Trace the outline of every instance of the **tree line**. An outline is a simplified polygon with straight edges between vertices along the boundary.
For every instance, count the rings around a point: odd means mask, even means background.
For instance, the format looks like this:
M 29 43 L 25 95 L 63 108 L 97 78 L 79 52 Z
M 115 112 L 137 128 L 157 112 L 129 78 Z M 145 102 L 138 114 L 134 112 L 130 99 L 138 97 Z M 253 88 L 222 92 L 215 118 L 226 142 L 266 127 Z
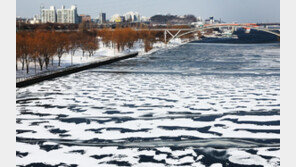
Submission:
M 35 66 L 35 72 L 37 64 L 38 64 L 42 72 L 44 65 L 47 70 L 51 61 L 53 66 L 54 55 L 58 57 L 58 66 L 62 65 L 61 64 L 61 59 L 64 54 L 67 53 L 71 54 L 71 63 L 73 63 L 73 56 L 78 49 L 82 49 L 83 53 L 87 52 L 91 57 L 99 47 L 98 40 L 96 36 L 96 32 L 67 32 L 45 31 L 36 31 L 32 32 L 22 31 L 16 33 L 16 70 L 18 70 L 18 62 L 21 62 L 21 68 L 23 71 L 26 66 L 26 72 L 29 73 L 29 65 L 33 62 Z
M 105 29 L 98 30 L 98 35 L 101 39 L 103 43 L 103 45 L 108 47 L 112 47 L 118 50 L 119 51 L 121 51 L 127 48 L 131 48 L 133 47 L 135 42 L 138 41 L 142 41 L 144 44 L 145 53 L 152 49 L 154 43 L 158 41 L 163 41 L 163 36 L 164 36 L 162 31 L 158 31 L 140 30 L 137 31 L 131 28 L 123 28 L 109 29 L 105 28 Z
M 83 55 L 88 52 L 88 56 L 92 56 L 99 47 L 99 43 L 98 39 L 100 39 L 102 43 L 105 47 L 111 47 L 119 51 L 119 52 L 134 46 L 135 42 L 139 41 L 143 43 L 145 52 L 147 52 L 153 48 L 153 44 L 159 41 L 164 42 L 164 35 L 163 31 L 135 30 L 131 28 L 120 28 L 112 29 L 108 28 L 93 30 L 90 31 L 83 28 L 78 31 L 69 31 L 65 32 L 49 31 L 40 30 L 34 31 L 18 31 L 16 34 L 16 70 L 20 69 L 18 68 L 18 62 L 21 62 L 21 68 L 23 71 L 26 67 L 26 72 L 29 73 L 29 64 L 34 63 L 36 73 L 36 67 L 39 66 L 40 70 L 47 69 L 51 63 L 53 67 L 53 61 L 54 57 L 58 57 L 58 66 L 62 65 L 61 64 L 61 59 L 64 54 L 71 54 L 71 65 L 73 62 L 73 57 L 76 51 L 80 49 Z M 188 34 L 185 38 L 190 38 Z

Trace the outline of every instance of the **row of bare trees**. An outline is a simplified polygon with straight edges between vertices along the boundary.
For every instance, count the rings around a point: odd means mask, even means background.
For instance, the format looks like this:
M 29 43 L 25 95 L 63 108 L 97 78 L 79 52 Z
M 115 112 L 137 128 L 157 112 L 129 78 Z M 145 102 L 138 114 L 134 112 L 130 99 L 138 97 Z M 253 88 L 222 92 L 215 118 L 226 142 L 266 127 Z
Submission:
M 104 45 L 109 47 L 111 45 L 114 49 L 115 47 L 118 51 L 122 51 L 126 48 L 132 48 L 135 42 L 141 40 L 144 44 L 144 48 L 146 53 L 147 52 L 152 49 L 153 49 L 153 44 L 159 41 L 164 43 L 164 32 L 162 31 L 154 31 L 144 30 L 138 29 L 138 31 L 135 30 L 130 28 L 118 28 L 114 29 L 102 29 L 97 31 L 99 37 L 100 36 L 101 37 L 103 44 Z M 194 39 L 195 37 L 194 33 L 189 33 L 189 34 L 182 36 L 181 39 Z M 171 31 L 171 33 L 175 34 L 178 32 L 176 31 Z M 178 28 L 183 28 L 180 26 L 175 26 Z M 200 36 L 200 32 L 198 32 L 199 34 Z
M 34 63 L 36 73 L 36 67 L 38 63 L 41 71 L 43 70 L 44 66 L 47 70 L 51 60 L 53 66 L 53 60 L 56 55 L 58 58 L 58 66 L 62 65 L 61 64 L 61 59 L 63 55 L 67 53 L 71 55 L 71 63 L 73 63 L 73 56 L 78 49 L 82 50 L 84 55 L 85 52 L 89 53 L 89 56 L 92 56 L 99 46 L 97 37 L 96 32 L 67 32 L 45 31 L 37 31 L 33 32 L 17 32 L 16 37 L 16 70 L 18 70 L 18 62 L 21 62 L 22 70 L 26 67 L 26 72 L 29 73 L 29 69 L 30 63 Z
M 83 29 L 79 31 L 66 32 L 48 31 L 32 31 L 34 32 L 23 31 L 17 32 L 16 37 L 16 68 L 18 71 L 18 62 L 21 62 L 22 70 L 26 67 L 26 71 L 28 74 L 29 70 L 30 63 L 34 63 L 36 73 L 36 68 L 37 64 L 39 65 L 41 72 L 45 65 L 46 70 L 50 64 L 50 59 L 53 67 L 53 61 L 54 57 L 58 57 L 58 66 L 62 65 L 61 64 L 61 59 L 64 54 L 71 54 L 71 64 L 73 64 L 73 57 L 78 49 L 82 50 L 82 55 L 88 52 L 88 56 L 92 56 L 99 47 L 98 38 L 99 37 L 105 47 L 111 47 L 118 50 L 119 52 L 124 50 L 127 48 L 131 48 L 134 46 L 135 42 L 140 41 L 144 43 L 145 53 L 152 49 L 155 42 L 164 40 L 164 34 L 162 31 L 136 30 L 129 28 L 123 28 L 109 29 L 104 29 L 88 31 Z M 188 35 L 183 38 L 192 38 L 192 35 Z
M 104 46 L 110 47 L 111 46 L 119 51 L 121 51 L 125 49 L 126 48 L 131 48 L 133 47 L 135 42 L 141 40 L 144 44 L 145 50 L 146 52 L 152 49 L 154 43 L 158 41 L 163 38 L 163 32 L 159 31 L 159 32 L 155 31 L 141 30 L 137 31 L 133 29 L 129 28 L 117 28 L 115 29 L 104 29 L 98 30 L 98 36 L 100 36 Z

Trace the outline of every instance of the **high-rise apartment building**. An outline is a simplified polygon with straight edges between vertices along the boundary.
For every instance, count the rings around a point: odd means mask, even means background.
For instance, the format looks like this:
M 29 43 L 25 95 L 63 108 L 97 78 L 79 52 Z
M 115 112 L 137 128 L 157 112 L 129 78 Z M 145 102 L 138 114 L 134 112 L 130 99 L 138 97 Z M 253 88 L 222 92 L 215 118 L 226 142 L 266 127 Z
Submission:
M 77 11 L 77 7 L 73 5 L 70 9 L 65 9 L 65 5 L 64 7 L 63 5 L 61 9 L 57 9 L 57 22 L 60 23 L 78 23 L 79 21 Z
M 101 24 L 106 23 L 106 13 L 100 13 L 99 16 L 99 23 Z
M 41 22 L 43 23 L 47 23 L 47 22 L 51 23 L 55 23 L 57 21 L 57 17 L 56 10 L 54 6 L 50 6 L 50 9 L 42 9 L 41 12 Z
M 48 23 L 46 22 L 53 23 L 79 23 L 79 20 L 77 12 L 77 7 L 73 5 L 70 9 L 65 9 L 65 8 L 63 5 L 61 9 L 55 9 L 55 7 L 53 6 L 50 7 L 50 9 L 42 9 L 41 12 L 41 19 L 42 23 Z
M 135 12 L 129 12 L 125 14 L 124 13 L 125 20 L 129 22 L 140 22 L 141 20 L 139 13 Z

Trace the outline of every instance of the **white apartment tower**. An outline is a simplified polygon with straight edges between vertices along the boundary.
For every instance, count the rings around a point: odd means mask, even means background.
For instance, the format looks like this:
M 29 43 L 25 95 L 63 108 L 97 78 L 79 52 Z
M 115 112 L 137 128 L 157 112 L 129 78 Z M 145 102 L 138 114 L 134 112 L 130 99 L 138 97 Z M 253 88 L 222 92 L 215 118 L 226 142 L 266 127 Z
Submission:
M 78 23 L 79 19 L 78 21 L 77 7 L 73 5 L 72 5 L 70 9 L 65 9 L 65 5 L 64 7 L 63 5 L 61 9 L 57 9 L 57 22 L 60 23 Z
M 41 19 L 42 23 L 48 23 L 46 22 L 53 23 L 78 23 L 79 21 L 78 15 L 77 12 L 77 7 L 73 5 L 72 5 L 70 9 L 65 9 L 65 5 L 64 7 L 63 5 L 61 9 L 55 9 L 55 7 L 53 6 L 50 7 L 50 9 L 42 9 L 41 12 Z
M 44 23 L 55 23 L 57 19 L 56 10 L 54 6 L 50 6 L 50 9 L 42 9 L 41 12 L 41 22 Z

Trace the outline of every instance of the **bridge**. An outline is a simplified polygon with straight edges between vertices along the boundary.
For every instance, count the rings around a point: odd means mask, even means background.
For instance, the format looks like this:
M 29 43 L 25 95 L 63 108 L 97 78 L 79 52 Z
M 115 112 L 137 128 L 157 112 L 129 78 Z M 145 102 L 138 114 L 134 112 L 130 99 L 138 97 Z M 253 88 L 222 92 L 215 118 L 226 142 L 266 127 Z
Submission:
M 278 26 L 281 24 L 277 23 L 265 23 L 267 24 L 262 23 L 258 24 L 252 23 L 243 23 L 241 24 L 206 24 L 202 26 L 193 28 L 179 28 L 181 29 L 176 28 L 168 29 L 170 28 L 152 29 L 136 29 L 139 30 L 158 31 L 163 31 L 164 33 L 164 37 L 165 43 L 166 43 L 176 38 L 179 38 L 185 35 L 202 31 L 210 29 L 227 27 L 228 28 L 237 28 L 254 29 L 259 31 L 263 31 L 277 36 L 280 37 L 280 33 L 274 32 L 276 30 L 281 30 L 279 29 L 271 29 L 267 27 L 274 26 Z M 171 37 L 169 40 L 168 35 L 168 33 Z M 177 32 L 175 34 L 171 33 L 173 32 Z

